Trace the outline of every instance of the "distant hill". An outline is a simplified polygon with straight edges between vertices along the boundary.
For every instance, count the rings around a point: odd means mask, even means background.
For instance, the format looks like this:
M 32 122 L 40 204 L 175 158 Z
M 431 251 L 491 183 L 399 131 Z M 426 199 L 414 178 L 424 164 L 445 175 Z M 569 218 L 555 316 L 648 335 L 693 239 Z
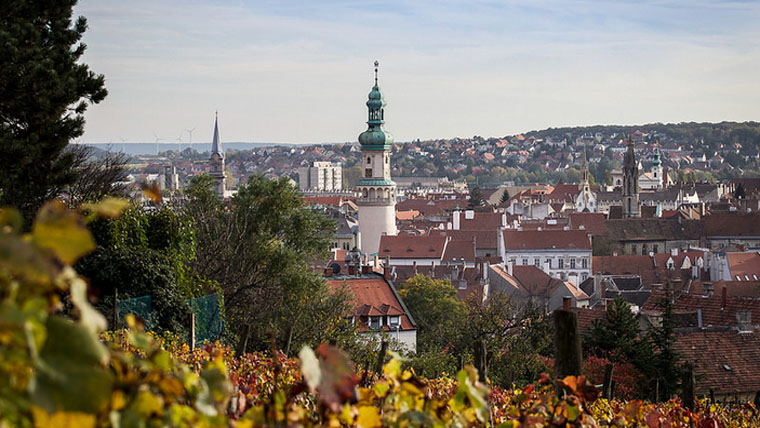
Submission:
M 650 134 L 645 138 L 649 141 L 657 140 L 664 144 L 673 141 L 683 145 L 685 149 L 708 152 L 716 152 L 723 146 L 731 146 L 736 143 L 741 145 L 740 153 L 747 155 L 756 155 L 760 149 L 760 122 L 752 122 L 729 122 L 709 123 L 687 122 L 667 124 L 659 123 L 626 126 L 618 125 L 600 125 L 577 127 L 552 128 L 524 133 L 524 137 L 562 139 L 570 135 L 574 138 L 578 138 L 584 135 L 594 135 L 598 133 L 602 135 L 607 139 L 614 134 L 628 134 L 640 131 Z

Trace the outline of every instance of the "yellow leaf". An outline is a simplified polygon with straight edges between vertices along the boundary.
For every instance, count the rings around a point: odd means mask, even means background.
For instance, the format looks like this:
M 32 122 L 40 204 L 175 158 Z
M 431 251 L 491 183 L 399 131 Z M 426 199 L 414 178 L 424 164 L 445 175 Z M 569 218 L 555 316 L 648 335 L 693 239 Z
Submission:
M 379 409 L 373 406 L 364 406 L 359 408 L 359 415 L 357 421 L 357 426 L 364 428 L 373 428 L 380 427 L 382 424 L 381 418 L 379 413 Z
M 112 392 L 111 403 L 111 410 L 121 410 L 126 404 L 126 402 L 123 391 L 117 389 Z
M 32 406 L 32 412 L 35 428 L 68 428 L 72 427 L 83 428 L 94 428 L 96 421 L 95 415 L 82 412 L 69 412 L 61 411 L 50 414 L 43 409 L 37 406 Z
M 44 205 L 39 212 L 32 231 L 33 242 L 39 247 L 50 249 L 64 264 L 72 264 L 79 258 L 95 249 L 95 243 L 90 233 L 86 228 L 82 217 L 76 212 L 68 210 L 61 201 L 55 200 Z
M 129 205 L 129 201 L 125 199 L 112 197 L 106 197 L 96 203 L 88 203 L 82 204 L 81 209 L 101 217 L 112 218 L 118 218 L 121 214 Z
M 401 372 L 401 362 L 393 357 L 388 363 L 384 365 L 383 369 L 384 375 L 390 379 L 396 379 L 400 376 Z

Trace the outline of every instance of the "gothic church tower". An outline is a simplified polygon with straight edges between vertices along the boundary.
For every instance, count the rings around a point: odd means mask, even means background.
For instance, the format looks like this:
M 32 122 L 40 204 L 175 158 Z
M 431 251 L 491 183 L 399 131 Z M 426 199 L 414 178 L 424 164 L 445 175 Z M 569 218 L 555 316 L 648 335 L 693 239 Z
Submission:
M 360 165 L 362 169 L 362 179 L 356 184 L 356 189 L 359 194 L 357 204 L 359 208 L 360 250 L 367 255 L 376 254 L 379 250 L 381 235 L 396 235 L 395 210 L 397 191 L 396 185 L 391 179 L 390 154 L 394 136 L 384 130 L 384 108 L 386 104 L 382 93 L 379 88 L 377 75 L 379 63 L 375 60 L 375 83 L 370 92 L 366 104 L 368 108 L 368 129 L 359 135 L 358 139 L 362 150 Z
M 623 168 L 623 183 L 622 187 L 623 207 L 623 218 L 640 217 L 639 185 L 638 187 L 639 169 L 635 156 L 634 143 L 630 135 L 627 144 L 627 150 L 625 154 Z
M 215 120 L 213 137 L 211 151 L 211 155 L 209 160 L 210 168 L 209 174 L 215 183 L 215 190 L 220 197 L 223 197 L 226 190 L 225 169 L 225 165 L 224 154 L 219 136 L 218 119 L 218 112 L 215 116 Z

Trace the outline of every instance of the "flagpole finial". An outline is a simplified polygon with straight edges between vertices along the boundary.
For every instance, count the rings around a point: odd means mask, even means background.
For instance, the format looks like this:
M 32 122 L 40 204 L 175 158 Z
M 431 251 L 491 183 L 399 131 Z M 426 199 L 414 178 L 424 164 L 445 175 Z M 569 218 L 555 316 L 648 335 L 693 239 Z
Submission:
M 379 83 L 378 82 L 378 73 L 379 61 L 375 60 L 374 64 L 375 80 L 375 84 Z

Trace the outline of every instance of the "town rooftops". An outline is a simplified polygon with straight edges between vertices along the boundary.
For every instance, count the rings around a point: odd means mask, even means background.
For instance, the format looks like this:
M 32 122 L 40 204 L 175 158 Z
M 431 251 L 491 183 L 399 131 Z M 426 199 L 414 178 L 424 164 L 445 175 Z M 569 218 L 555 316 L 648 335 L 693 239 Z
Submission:
M 411 235 L 401 235 L 395 236 L 385 235 L 381 237 L 378 254 L 381 258 L 390 257 L 394 259 L 436 259 L 440 260 L 444 254 L 449 237 L 438 235 L 419 236 Z
M 740 333 L 736 330 L 716 331 L 710 331 L 706 330 L 677 334 L 675 338 L 674 349 L 681 354 L 683 360 L 691 361 L 695 367 L 695 374 L 699 380 L 696 384 L 696 394 L 706 394 L 711 390 L 716 394 L 754 393 L 760 389 L 760 367 L 757 363 L 760 359 L 760 333 L 756 332 L 748 333 Z
M 592 250 L 591 240 L 587 231 L 583 230 L 551 230 L 547 231 L 543 230 L 505 230 L 503 233 L 505 248 L 507 252 L 534 250 Z

